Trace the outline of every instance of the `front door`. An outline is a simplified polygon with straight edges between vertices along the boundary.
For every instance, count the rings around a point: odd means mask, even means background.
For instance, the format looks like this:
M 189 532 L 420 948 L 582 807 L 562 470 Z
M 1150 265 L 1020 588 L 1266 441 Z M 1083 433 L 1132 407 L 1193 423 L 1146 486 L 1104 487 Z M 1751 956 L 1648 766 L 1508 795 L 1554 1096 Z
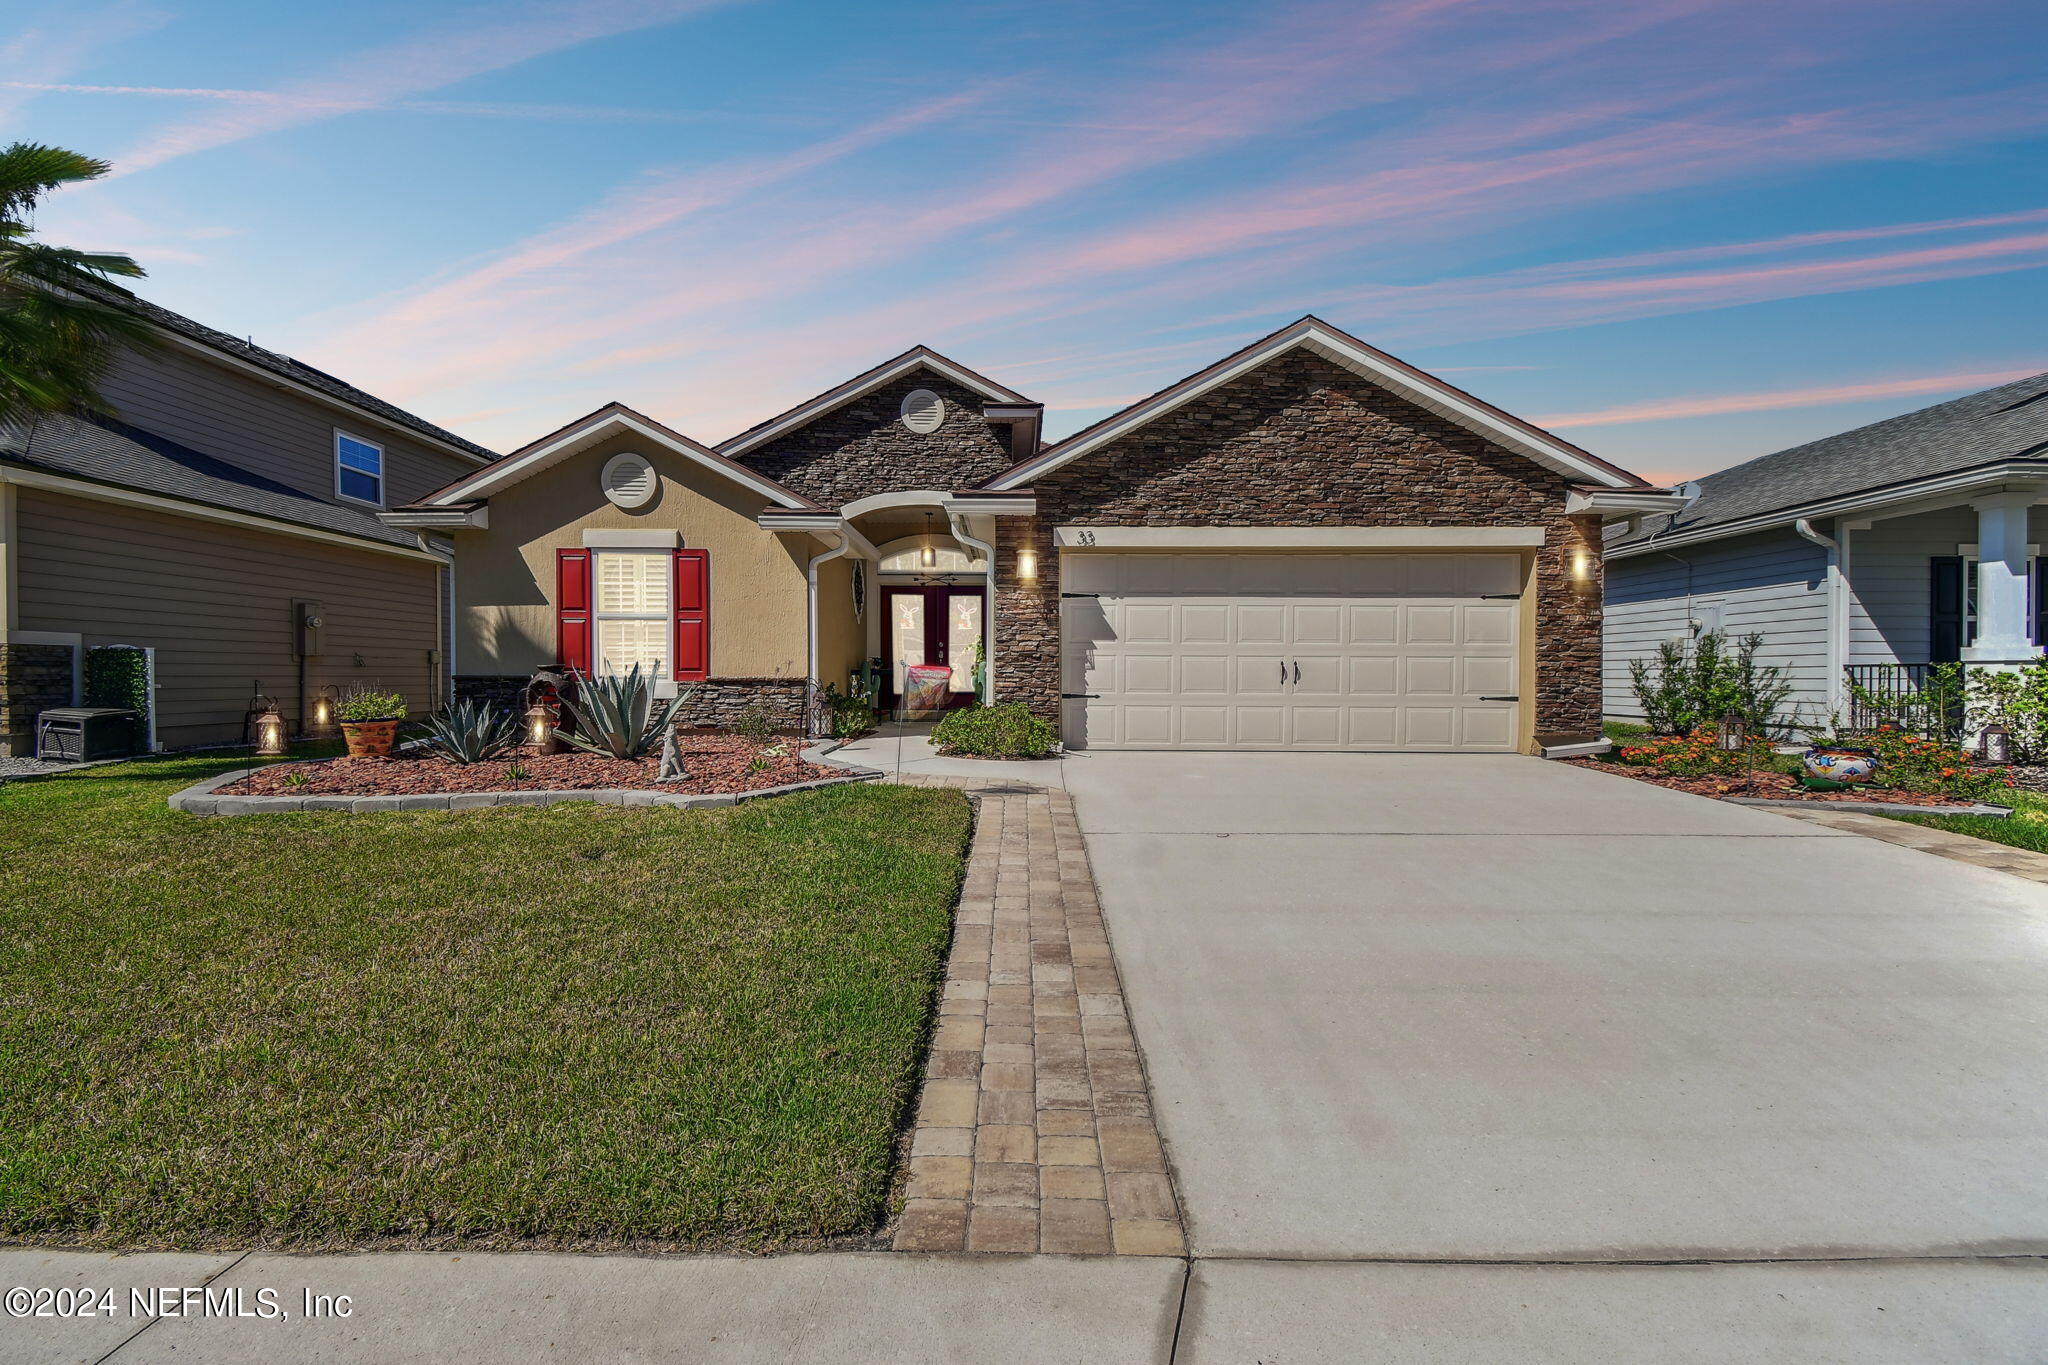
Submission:
M 975 647 L 984 637 L 985 588 L 977 586 L 891 586 L 883 588 L 888 660 L 884 702 L 891 710 L 901 707 L 909 667 L 921 664 L 946 665 L 952 669 L 945 707 L 970 705 L 976 698 L 974 677 Z

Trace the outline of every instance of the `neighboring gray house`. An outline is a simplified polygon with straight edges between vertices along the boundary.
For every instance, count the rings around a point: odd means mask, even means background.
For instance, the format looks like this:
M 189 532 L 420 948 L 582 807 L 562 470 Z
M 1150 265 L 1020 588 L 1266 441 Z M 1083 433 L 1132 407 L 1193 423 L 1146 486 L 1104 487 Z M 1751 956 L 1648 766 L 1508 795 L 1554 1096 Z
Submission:
M 1607 716 L 1624 721 L 1642 718 L 1630 683 L 1629 660 L 1654 656 L 1659 644 L 1713 630 L 1764 637 L 1760 657 L 1789 671 L 1802 724 L 1849 716 L 1849 677 L 1884 692 L 1911 688 L 1939 661 L 2010 662 L 2039 657 L 2048 638 L 2048 595 L 2039 590 L 2034 560 L 2048 531 L 2048 376 L 2042 374 L 1752 460 L 1681 488 L 1696 495 L 1682 512 L 1622 525 L 1606 541 L 1604 652 Z
M 452 565 L 446 545 L 380 520 L 380 514 L 489 462 L 492 453 L 319 370 L 147 303 L 137 302 L 160 344 L 123 354 L 100 386 L 114 413 L 0 423 L 0 756 L 30 749 L 39 712 L 74 702 L 83 650 L 124 643 L 155 651 L 155 738 L 161 748 L 237 741 L 257 681 L 298 729 L 320 689 L 370 683 L 404 693 L 415 712 L 433 708 L 447 693 Z

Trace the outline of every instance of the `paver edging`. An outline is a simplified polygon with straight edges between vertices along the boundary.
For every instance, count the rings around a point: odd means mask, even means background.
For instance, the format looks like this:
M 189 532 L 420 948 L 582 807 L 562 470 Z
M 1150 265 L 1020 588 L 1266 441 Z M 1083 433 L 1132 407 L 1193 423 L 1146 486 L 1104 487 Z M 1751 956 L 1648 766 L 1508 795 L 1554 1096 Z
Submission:
M 1934 807 L 1897 802 L 1815 801 L 1738 797 L 1717 798 L 1732 804 L 1775 809 L 1806 809 L 1821 808 L 1854 813 L 1904 814 L 1931 816 L 1962 816 L 2005 818 L 2012 814 L 2012 808 L 1984 803 L 1974 803 L 1970 805 Z
M 184 788 L 166 799 L 171 808 L 193 815 L 219 817 L 309 811 L 368 813 L 396 811 L 461 811 L 510 806 L 549 806 L 576 802 L 635 807 L 715 808 L 742 802 L 857 782 L 880 780 L 885 774 L 874 769 L 849 769 L 842 775 L 737 793 L 673 793 L 647 789 L 592 789 L 345 796 L 324 795 L 298 796 L 218 795 L 219 789 L 250 776 L 257 766 L 234 771 Z

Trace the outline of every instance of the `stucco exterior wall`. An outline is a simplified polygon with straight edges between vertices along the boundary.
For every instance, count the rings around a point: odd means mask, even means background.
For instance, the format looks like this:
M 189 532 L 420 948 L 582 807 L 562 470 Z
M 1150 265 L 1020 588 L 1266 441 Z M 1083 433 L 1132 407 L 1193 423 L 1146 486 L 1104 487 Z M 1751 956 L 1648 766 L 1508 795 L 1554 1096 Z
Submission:
M 867 655 L 867 617 L 856 617 L 852 596 L 853 566 L 858 562 L 850 555 L 822 564 L 819 577 L 819 680 L 845 693 L 849 676 Z M 879 592 L 872 564 L 864 567 L 868 613 L 879 609 Z
M 1534 607 L 1533 708 L 1525 708 L 1525 729 L 1544 736 L 1597 733 L 1600 723 L 1601 618 L 1598 553 L 1592 550 L 1590 592 L 1577 593 L 1568 581 L 1568 555 L 1598 543 L 1597 525 L 1565 516 L 1566 479 L 1311 354 L 1297 349 L 1036 481 L 1037 516 L 998 519 L 997 686 L 999 699 L 1022 701 L 1048 720 L 1059 720 L 1059 575 L 1053 530 L 1060 525 L 1173 526 L 1541 526 L 1546 539 L 1532 563 Z M 1037 554 L 1037 579 L 1021 580 L 1017 560 L 1026 548 Z
M 556 662 L 556 550 L 581 546 L 584 530 L 680 531 L 684 547 L 709 551 L 711 591 L 711 674 L 713 679 L 802 678 L 806 671 L 806 562 L 817 546 L 807 538 L 765 533 L 754 521 L 765 500 L 703 466 L 623 434 L 491 495 L 488 529 L 456 532 L 457 671 L 460 675 L 520 675 Z M 599 474 L 609 456 L 629 449 L 646 457 L 660 476 L 660 491 L 645 507 L 629 510 L 612 505 L 600 491 Z

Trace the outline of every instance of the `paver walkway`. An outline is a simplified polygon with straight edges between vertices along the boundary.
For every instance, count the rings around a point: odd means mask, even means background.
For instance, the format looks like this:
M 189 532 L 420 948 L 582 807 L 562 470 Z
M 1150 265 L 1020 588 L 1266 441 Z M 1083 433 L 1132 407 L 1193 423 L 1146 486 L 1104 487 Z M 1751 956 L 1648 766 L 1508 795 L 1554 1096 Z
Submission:
M 1897 821 L 1868 813 L 1775 807 L 1774 811 L 1828 827 L 1858 834 L 1976 866 L 2004 872 L 2048 885 L 2048 855 L 1931 827 Z
M 897 1250 L 1177 1255 L 1184 1249 L 1180 1217 L 1081 835 L 1067 794 L 1008 782 L 904 775 L 899 781 L 962 787 L 977 797 L 978 816 L 942 1001 L 914 1133 L 905 1208 L 893 1240 Z

